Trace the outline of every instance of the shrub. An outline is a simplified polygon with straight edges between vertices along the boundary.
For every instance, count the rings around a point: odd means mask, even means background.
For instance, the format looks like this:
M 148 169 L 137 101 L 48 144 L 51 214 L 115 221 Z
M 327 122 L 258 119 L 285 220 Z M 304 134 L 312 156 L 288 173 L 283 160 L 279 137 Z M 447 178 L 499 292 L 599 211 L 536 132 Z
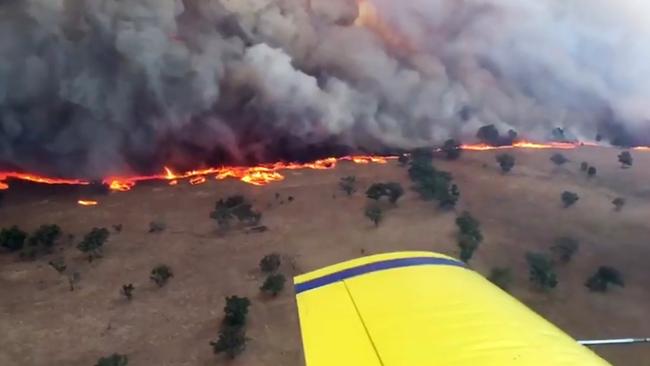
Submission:
M 550 159 L 552 162 L 558 166 L 561 166 L 565 164 L 569 161 L 564 155 L 559 153 L 556 153 L 552 155 Z
M 596 176 L 597 172 L 597 169 L 595 167 L 591 166 L 590 166 L 587 171 L 587 173 L 590 178 Z
M 370 205 L 368 205 L 365 210 L 365 216 L 374 223 L 375 226 L 379 226 L 379 225 L 383 218 L 383 213 L 381 209 L 378 205 L 374 204 Z
M 618 197 L 612 201 L 612 203 L 615 207 L 615 209 L 618 213 L 619 212 L 622 210 L 626 203 L 626 201 L 624 198 Z
M 149 233 L 158 233 L 163 232 L 166 228 L 166 223 L 162 221 L 158 220 L 149 223 Z
M 512 273 L 510 268 L 495 267 L 491 271 L 487 279 L 497 286 L 505 291 L 509 290 L 512 280 Z
M 245 350 L 247 340 L 244 329 L 240 327 L 224 327 L 220 330 L 218 340 L 210 342 L 211 345 L 215 354 L 224 353 L 231 359 L 233 359 Z
M 278 253 L 273 253 L 263 257 L 260 262 L 259 266 L 262 272 L 269 273 L 275 272 L 279 268 L 281 264 L 281 257 Z
M 250 226 L 257 226 L 261 220 L 262 214 L 252 209 L 252 204 L 246 201 L 245 197 L 236 194 L 225 199 L 220 199 L 215 205 L 215 209 L 210 213 L 210 217 L 216 220 L 220 228 L 224 230 L 230 228 L 231 222 L 235 219 L 244 224 Z
M 260 288 L 262 292 L 270 294 L 273 296 L 275 296 L 283 290 L 285 285 L 286 279 L 284 275 L 280 273 L 276 274 L 272 274 L 268 276 L 263 284 Z
M 67 268 L 67 266 L 65 263 L 63 258 L 58 258 L 48 262 L 49 265 L 53 268 L 60 274 L 64 273 Z
M 546 254 L 528 252 L 526 255 L 526 260 L 529 266 L 529 280 L 540 288 L 546 290 L 551 289 L 556 287 L 558 283 L 556 273 L 555 275 L 553 262 Z
M 610 284 L 619 286 L 624 288 L 624 281 L 621 273 L 616 269 L 612 267 L 605 266 L 601 266 L 594 275 L 593 275 L 586 281 L 585 286 L 589 288 L 593 292 L 606 292 Z
M 88 255 L 88 260 L 91 261 L 94 259 L 102 256 L 103 246 L 107 240 L 110 234 L 106 228 L 93 228 L 89 233 L 85 235 L 83 240 L 77 245 L 77 248 L 84 253 Z
M 251 303 L 249 299 L 245 297 L 231 296 L 226 298 L 226 304 L 224 308 L 224 325 L 234 327 L 241 327 L 245 325 L 249 307 Z
M 480 243 L 475 236 L 465 235 L 461 234 L 459 237 L 458 244 L 460 248 L 460 258 L 463 262 L 468 263 L 473 256 L 474 252 L 478 249 Z
M 121 289 L 121 293 L 126 299 L 130 301 L 132 299 L 134 288 L 133 284 L 129 283 L 130 284 L 124 284 Z
M 125 355 L 116 354 L 112 354 L 112 355 L 105 357 L 100 358 L 97 362 L 95 366 L 127 366 L 128 364 L 128 357 Z
M 35 258 L 39 253 L 46 252 L 44 253 L 50 252 L 56 241 L 61 236 L 62 232 L 58 225 L 42 225 L 27 239 L 27 245 L 23 246 L 21 254 L 21 257 L 26 258 Z
M 356 185 L 356 177 L 354 176 L 348 176 L 340 179 L 339 186 L 341 190 L 345 192 L 348 196 L 352 195 L 357 190 Z
M 478 240 L 476 241 L 482 241 L 483 237 L 480 228 L 480 222 L 472 216 L 469 212 L 466 211 L 456 218 L 456 224 L 462 236 L 463 235 L 468 235 Z
M 162 287 L 167 283 L 169 279 L 173 277 L 173 273 L 170 267 L 166 265 L 158 265 L 152 269 L 150 275 L 150 279 L 154 282 L 160 287 Z
M 579 200 L 579 196 L 576 193 L 568 191 L 566 191 L 562 193 L 561 198 L 565 208 L 567 208 L 573 205 Z
M 618 159 L 621 164 L 622 168 L 628 168 L 632 166 L 633 164 L 633 158 L 629 151 L 625 151 L 618 155 Z
M 504 153 L 505 154 L 500 154 L 496 156 L 496 159 L 501 169 L 504 173 L 506 173 L 510 172 L 515 165 L 516 160 L 514 156 L 510 154 Z
M 566 263 L 570 262 L 573 257 L 577 252 L 579 248 L 579 242 L 573 238 L 567 237 L 561 237 L 556 239 L 554 244 L 551 248 L 551 250 L 559 260 L 561 263 Z
M 462 153 L 462 148 L 460 143 L 453 139 L 450 139 L 446 141 L 440 150 L 444 153 L 447 160 L 454 160 L 459 159 Z
M 582 162 L 580 166 L 581 171 L 586 172 L 588 171 L 589 165 L 587 162 Z
M 374 200 L 379 200 L 384 196 L 388 197 L 389 201 L 394 205 L 404 193 L 404 191 L 400 183 L 393 182 L 389 182 L 387 183 L 376 183 L 370 186 L 366 193 L 367 197 Z
M 23 248 L 25 240 L 27 237 L 27 233 L 19 229 L 19 227 L 14 225 L 8 229 L 4 228 L 0 231 L 0 247 L 5 248 L 11 252 L 19 251 Z

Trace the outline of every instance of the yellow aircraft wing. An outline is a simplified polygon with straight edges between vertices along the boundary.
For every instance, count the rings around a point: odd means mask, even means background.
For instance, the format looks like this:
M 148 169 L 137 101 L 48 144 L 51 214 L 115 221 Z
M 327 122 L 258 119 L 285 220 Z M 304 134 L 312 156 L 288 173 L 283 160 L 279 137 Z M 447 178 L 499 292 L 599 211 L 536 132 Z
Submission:
M 458 366 L 508 366 L 515 365 L 538 366 L 605 366 L 609 364 L 556 327 L 495 286 L 478 274 L 466 268 L 464 264 L 450 257 L 429 252 L 400 252 L 361 258 L 338 264 L 298 276 L 294 280 L 304 349 L 307 366 L 418 366 L 423 365 Z

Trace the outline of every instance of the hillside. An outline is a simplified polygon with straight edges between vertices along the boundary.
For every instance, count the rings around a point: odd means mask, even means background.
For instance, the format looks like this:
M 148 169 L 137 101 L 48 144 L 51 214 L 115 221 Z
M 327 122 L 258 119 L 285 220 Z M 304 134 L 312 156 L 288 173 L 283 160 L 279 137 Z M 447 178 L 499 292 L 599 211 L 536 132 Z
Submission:
M 91 366 L 101 356 L 116 352 L 129 355 L 129 365 L 212 365 L 225 363 L 221 356 L 213 356 L 209 341 L 216 339 L 225 297 L 234 294 L 251 297 L 252 304 L 248 335 L 251 340 L 245 352 L 231 365 L 303 365 L 297 314 L 291 286 L 273 300 L 258 294 L 263 277 L 258 268 L 259 259 L 273 251 L 283 254 L 282 270 L 287 277 L 365 254 L 402 250 L 432 250 L 457 256 L 455 213 L 442 211 L 433 202 L 425 202 L 409 189 L 396 207 L 387 211 L 384 222 L 376 229 L 363 215 L 366 188 L 374 182 L 397 181 L 410 188 L 406 169 L 393 160 L 386 165 L 342 163 L 334 170 L 288 170 L 284 181 L 257 188 L 237 181 L 213 181 L 195 187 L 182 183 L 173 187 L 160 183 L 143 184 L 128 192 L 98 196 L 99 206 L 81 207 L 76 202 L 80 193 L 72 188 L 59 189 L 23 186 L 7 192 L 0 213 L 0 228 L 16 224 L 30 232 L 42 224 L 58 224 L 75 238 L 66 238 L 53 254 L 34 261 L 22 261 L 7 253 L 0 254 L 0 334 L 4 335 L 0 356 L 0 365 Z M 511 293 L 573 336 L 581 339 L 638 336 L 650 336 L 650 318 L 647 311 L 650 300 L 650 219 L 650 153 L 636 153 L 632 169 L 621 169 L 614 149 L 587 147 L 561 152 L 572 161 L 560 168 L 548 161 L 554 150 L 512 150 L 518 162 L 511 174 L 501 174 L 493 157 L 500 152 L 466 152 L 457 162 L 436 161 L 436 166 L 452 173 L 463 194 L 455 212 L 468 210 L 480 220 L 485 238 L 470 266 L 485 275 L 495 266 L 511 267 L 515 275 Z M 559 287 L 545 294 L 530 286 L 524 254 L 530 250 L 546 251 L 560 235 L 578 238 L 581 249 L 572 262 L 558 267 Z M 217 199 L 239 193 L 248 197 L 263 214 L 263 222 L 270 230 L 260 233 L 234 231 L 221 236 L 214 221 L 208 217 Z M 90 262 L 74 247 L 92 227 L 110 227 L 122 223 L 121 233 L 112 229 L 103 258 Z M 650 345 L 599 348 L 597 352 L 615 365 L 650 366 Z M 583 282 L 602 264 L 621 269 L 627 285 L 604 294 L 589 293 Z M 175 274 L 167 286 L 158 289 L 148 278 L 150 270 L 159 263 L 169 264 Z M 46 263 L 56 257 L 64 257 L 69 272 L 80 272 L 80 281 L 71 293 L 66 276 L 59 275 Z M 337 188 L 340 177 L 356 175 L 360 190 L 350 198 Z M 564 209 L 559 196 L 565 190 L 577 192 L 581 198 L 575 206 Z M 127 303 L 118 290 L 126 283 L 135 284 L 134 299 Z M 596 177 L 587 178 L 578 165 L 585 160 L 599 169 Z M 148 233 L 150 221 L 163 221 L 167 228 L 161 233 Z M 614 212 L 611 201 L 618 196 L 628 199 L 622 212 Z

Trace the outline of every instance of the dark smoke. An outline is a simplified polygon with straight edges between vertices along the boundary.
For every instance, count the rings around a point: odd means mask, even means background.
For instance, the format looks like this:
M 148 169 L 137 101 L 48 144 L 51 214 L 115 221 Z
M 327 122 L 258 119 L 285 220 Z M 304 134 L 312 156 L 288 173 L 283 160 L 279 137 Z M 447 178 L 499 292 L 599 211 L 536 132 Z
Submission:
M 592 140 L 599 134 L 618 144 L 650 143 L 649 111 L 650 41 L 650 7 L 642 0 L 408 0 L 372 0 L 383 19 L 382 27 L 354 24 L 359 11 L 355 0 L 1 0 L 0 9 L 0 161 L 3 166 L 58 175 L 95 177 L 158 170 L 166 163 L 179 167 L 228 163 L 244 164 L 268 160 L 309 158 L 337 153 L 428 146 L 452 137 L 473 139 L 479 127 L 493 124 L 501 131 L 514 130 L 529 138 L 546 139 L 556 127 L 579 139 Z M 396 37 L 386 37 L 386 28 Z

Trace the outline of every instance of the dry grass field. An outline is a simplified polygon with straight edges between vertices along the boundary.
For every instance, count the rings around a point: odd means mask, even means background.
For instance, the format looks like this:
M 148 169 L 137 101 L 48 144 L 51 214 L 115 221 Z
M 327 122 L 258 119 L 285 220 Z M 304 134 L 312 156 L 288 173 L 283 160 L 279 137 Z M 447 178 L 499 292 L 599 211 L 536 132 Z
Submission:
M 304 364 L 297 315 L 291 285 L 274 300 L 260 295 L 259 287 L 264 279 L 257 266 L 263 256 L 274 251 L 283 254 L 282 270 L 286 277 L 366 254 L 403 250 L 432 250 L 457 256 L 455 216 L 466 209 L 480 220 L 485 238 L 470 265 L 485 275 L 495 266 L 511 267 L 515 276 L 511 294 L 578 339 L 650 335 L 650 153 L 636 153 L 632 169 L 620 169 L 614 149 L 585 147 L 563 152 L 572 162 L 557 168 L 549 160 L 553 150 L 512 150 L 518 162 L 511 174 L 503 175 L 494 161 L 495 152 L 466 152 L 458 162 L 436 161 L 436 166 L 452 173 L 463 194 L 455 212 L 442 211 L 432 202 L 425 202 L 409 189 L 377 229 L 362 215 L 367 200 L 363 192 L 372 182 L 397 181 L 410 188 L 406 169 L 392 161 L 385 165 L 342 163 L 335 169 L 324 171 L 302 170 L 288 171 L 284 181 L 257 188 L 237 181 L 211 181 L 195 187 L 182 183 L 172 188 L 162 183 L 141 184 L 129 192 L 98 196 L 99 206 L 85 208 L 75 204 L 80 195 L 77 189 L 19 186 L 7 192 L 0 213 L 0 228 L 16 224 L 30 232 L 42 224 L 59 224 L 67 235 L 52 255 L 25 262 L 13 255 L 0 253 L 0 366 L 92 366 L 99 357 L 115 352 L 129 355 L 129 366 L 164 366 L 199 365 L 296 366 Z M 209 342 L 217 337 L 225 296 L 234 294 L 250 297 L 252 304 L 248 328 L 250 341 L 244 354 L 231 362 L 213 354 Z M 524 254 L 530 250 L 547 251 L 559 235 L 578 238 L 581 248 L 572 262 L 558 267 L 559 286 L 546 294 L 530 286 Z M 236 230 L 222 236 L 209 216 L 217 199 L 235 194 L 245 194 L 263 214 L 263 223 L 270 229 L 262 233 L 246 233 Z M 650 345 L 599 348 L 597 352 L 617 366 L 650 366 Z M 122 223 L 122 232 L 112 230 L 102 258 L 89 263 L 75 245 L 93 227 L 110 227 Z M 604 294 L 589 293 L 583 282 L 602 264 L 621 269 L 627 285 Z M 75 291 L 70 291 L 67 276 L 59 275 L 47 262 L 63 256 L 69 270 L 81 274 Z M 175 276 L 161 289 L 148 279 L 152 267 L 162 263 L 171 266 Z M 356 175 L 360 190 L 350 198 L 337 188 L 340 177 Z M 577 192 L 581 198 L 575 206 L 564 209 L 559 196 L 565 190 Z M 598 168 L 598 176 L 588 179 L 578 166 L 585 160 Z M 128 302 L 118 293 L 124 283 L 134 283 L 134 299 Z M 628 199 L 623 212 L 615 212 L 610 201 L 619 196 Z M 166 223 L 165 231 L 149 234 L 149 222 L 156 220 Z

